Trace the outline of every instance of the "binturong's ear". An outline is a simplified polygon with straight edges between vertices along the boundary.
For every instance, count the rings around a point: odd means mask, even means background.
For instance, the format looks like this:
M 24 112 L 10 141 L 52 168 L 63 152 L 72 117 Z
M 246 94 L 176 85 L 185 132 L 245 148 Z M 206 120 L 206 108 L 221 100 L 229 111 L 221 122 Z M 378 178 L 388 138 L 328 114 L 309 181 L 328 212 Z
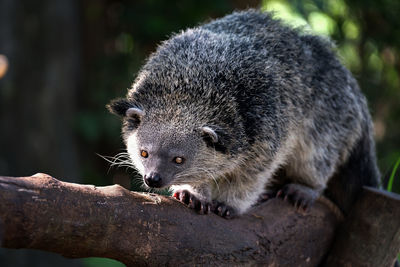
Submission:
M 206 142 L 207 144 L 212 145 L 217 143 L 218 141 L 218 136 L 216 132 L 211 128 L 207 126 L 204 126 L 200 128 L 201 132 L 201 134 L 203 138 Z
M 141 109 L 136 107 L 132 107 L 128 109 L 127 109 L 125 114 L 127 118 L 127 119 L 134 120 L 138 123 L 139 123 L 144 115 L 144 111 Z
M 208 147 L 212 147 L 213 148 L 217 151 L 224 153 L 229 153 L 229 148 L 227 147 L 228 141 L 229 140 L 227 135 L 220 129 L 214 129 L 208 126 L 204 126 L 200 128 L 201 134 L 202 137 Z
M 127 101 L 126 99 L 120 98 L 118 99 L 112 100 L 107 106 L 106 104 L 107 109 L 112 113 L 119 116 L 126 116 L 126 113 L 128 109 L 132 107 L 132 104 Z
M 141 109 L 136 107 L 132 107 L 126 110 L 126 117 L 125 117 L 130 123 L 131 128 L 132 130 L 137 128 L 140 124 L 144 115 L 144 111 Z

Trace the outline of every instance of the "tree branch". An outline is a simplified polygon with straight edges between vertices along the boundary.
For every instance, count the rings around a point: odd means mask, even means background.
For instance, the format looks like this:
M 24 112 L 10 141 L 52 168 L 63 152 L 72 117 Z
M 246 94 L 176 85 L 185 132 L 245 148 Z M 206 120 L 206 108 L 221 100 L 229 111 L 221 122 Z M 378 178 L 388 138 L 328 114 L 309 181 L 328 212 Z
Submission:
M 330 251 L 329 256 L 325 264 L 326 267 L 345 266 L 385 266 L 392 267 L 396 260 L 396 256 L 400 251 L 400 196 L 396 194 L 372 188 L 365 187 L 363 191 L 353 207 L 351 212 L 346 220 L 340 227 L 337 232 L 335 240 Z
M 215 215 L 198 215 L 173 198 L 152 194 L 131 192 L 118 185 L 99 187 L 62 182 L 44 174 L 37 174 L 30 177 L 0 177 L 0 237 L 4 248 L 30 248 L 56 252 L 68 257 L 104 257 L 116 259 L 128 265 L 152 265 L 203 264 L 226 265 L 247 263 L 277 266 L 316 266 L 322 260 L 329 249 L 338 220 L 333 211 L 325 203 L 317 202 L 307 214 L 296 211 L 293 206 L 279 199 L 273 199 L 253 209 L 245 215 L 228 221 Z

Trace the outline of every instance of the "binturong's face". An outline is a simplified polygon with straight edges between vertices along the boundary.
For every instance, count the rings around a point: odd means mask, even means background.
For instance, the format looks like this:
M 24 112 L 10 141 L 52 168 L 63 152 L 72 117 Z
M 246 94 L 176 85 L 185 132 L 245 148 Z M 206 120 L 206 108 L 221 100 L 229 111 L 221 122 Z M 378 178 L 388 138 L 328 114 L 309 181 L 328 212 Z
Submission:
M 172 185 L 185 184 L 197 184 L 205 182 L 205 179 L 211 179 L 220 171 L 220 167 L 217 163 L 218 161 L 216 157 L 225 157 L 225 155 L 217 152 L 214 148 L 214 144 L 218 143 L 218 135 L 211 127 L 205 126 L 186 127 L 176 124 L 172 121 L 155 122 L 154 116 L 147 116 L 144 110 L 136 107 L 127 108 L 124 115 L 124 126 L 123 131 L 127 150 L 134 165 L 143 177 L 143 181 L 145 185 L 151 188 L 164 188 Z M 115 113 L 115 109 L 111 106 L 108 107 Z
M 182 133 L 177 129 L 170 125 L 162 124 L 146 124 L 138 127 L 136 131 L 132 131 L 126 138 L 126 143 L 128 152 L 134 164 L 142 175 L 144 182 L 148 187 L 155 188 L 160 188 L 172 185 L 172 184 L 187 183 L 189 178 L 186 174 L 191 168 L 195 166 L 195 159 L 201 144 L 201 137 L 199 132 L 194 130 L 191 132 Z

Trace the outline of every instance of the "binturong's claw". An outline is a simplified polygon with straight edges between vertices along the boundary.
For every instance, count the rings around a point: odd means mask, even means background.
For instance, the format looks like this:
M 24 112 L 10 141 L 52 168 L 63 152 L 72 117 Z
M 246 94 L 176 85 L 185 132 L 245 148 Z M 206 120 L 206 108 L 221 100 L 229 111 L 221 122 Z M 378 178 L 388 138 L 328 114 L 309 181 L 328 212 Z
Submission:
M 213 201 L 211 208 L 212 211 L 216 214 L 224 218 L 229 219 L 233 218 L 236 214 L 234 209 L 231 207 L 221 202 L 215 201 Z
M 184 204 L 188 205 L 189 208 L 193 209 L 200 214 L 207 214 L 210 212 L 211 208 L 211 203 L 208 202 L 200 199 L 193 194 L 187 190 L 178 190 L 174 192 L 173 197 L 184 203 Z

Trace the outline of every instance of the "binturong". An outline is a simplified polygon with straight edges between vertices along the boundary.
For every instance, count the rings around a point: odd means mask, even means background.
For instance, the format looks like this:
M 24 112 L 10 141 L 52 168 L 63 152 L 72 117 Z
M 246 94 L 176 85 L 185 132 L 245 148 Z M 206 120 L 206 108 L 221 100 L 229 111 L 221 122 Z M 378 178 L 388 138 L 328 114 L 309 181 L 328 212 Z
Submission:
M 351 74 L 339 61 L 330 42 L 322 38 L 291 28 L 272 18 L 271 14 L 253 10 L 234 13 L 195 28 L 185 30 L 162 43 L 146 62 L 125 98 L 112 101 L 108 106 L 109 111 L 123 117 L 123 136 L 131 161 L 143 177 L 144 183 L 151 188 L 171 188 L 175 197 L 202 214 L 211 211 L 228 218 L 245 212 L 262 198 L 283 197 L 301 209 L 307 209 L 322 194 L 326 195 L 346 214 L 363 185 L 378 186 L 379 174 L 376 162 L 372 124 L 365 98 Z

